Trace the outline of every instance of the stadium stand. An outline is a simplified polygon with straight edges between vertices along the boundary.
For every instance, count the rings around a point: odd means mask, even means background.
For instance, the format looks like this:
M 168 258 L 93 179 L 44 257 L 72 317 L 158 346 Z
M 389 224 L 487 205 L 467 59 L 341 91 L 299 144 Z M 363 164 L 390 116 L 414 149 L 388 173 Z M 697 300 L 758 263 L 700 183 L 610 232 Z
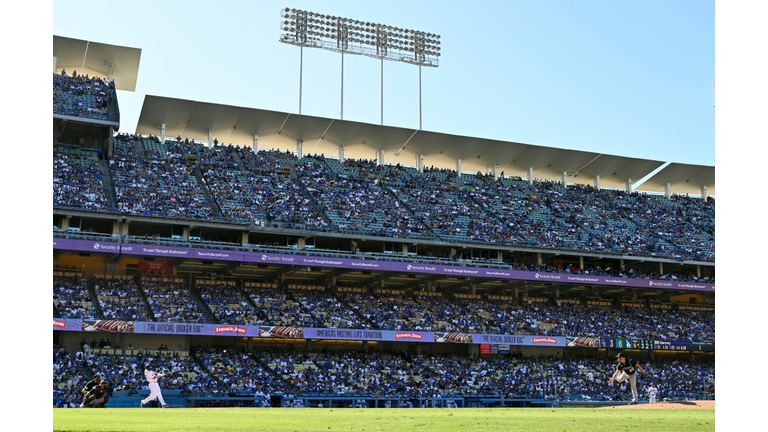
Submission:
M 102 164 L 98 152 L 92 149 L 84 149 L 76 146 L 54 143 L 53 170 L 54 207 L 73 208 L 94 211 L 108 211 L 108 203 L 104 188 Z
M 81 370 L 96 373 L 130 390 L 120 391 L 118 404 L 135 402 L 143 393 L 138 371 L 146 360 L 175 373 L 163 384 L 167 394 L 187 396 L 192 404 L 215 401 L 244 399 L 253 406 L 257 392 L 279 397 L 280 404 L 300 397 L 306 406 L 349 404 L 358 398 L 367 399 L 369 406 L 379 406 L 378 400 L 413 401 L 414 406 L 443 407 L 448 399 L 460 400 L 464 407 L 467 402 L 490 399 L 497 403 L 517 401 L 625 401 L 628 394 L 626 386 L 608 386 L 604 384 L 614 370 L 613 361 L 591 357 L 557 358 L 553 357 L 472 357 L 453 354 L 416 354 L 406 351 L 395 353 L 368 353 L 349 351 L 328 351 L 302 352 L 277 348 L 269 348 L 248 352 L 196 347 L 191 353 L 159 350 L 87 350 L 80 365 L 63 347 L 54 347 L 54 406 L 70 405 L 80 399 L 74 392 L 84 381 Z M 660 389 L 659 400 L 701 400 L 713 398 L 714 362 L 708 361 L 659 359 L 643 363 L 650 381 Z
M 715 323 L 713 311 L 650 309 L 643 306 L 633 307 L 592 306 L 572 303 L 536 302 L 520 305 L 507 301 L 494 301 L 486 296 L 473 299 L 456 297 L 450 298 L 438 293 L 420 292 L 408 295 L 404 292 L 391 291 L 375 294 L 356 292 L 328 293 L 323 287 L 308 285 L 289 285 L 284 292 L 270 284 L 238 287 L 236 282 L 200 279 L 192 290 L 188 282 L 177 277 L 142 276 L 139 286 L 132 278 L 107 279 L 94 277 L 93 297 L 84 278 L 59 277 L 54 280 L 54 309 L 63 317 L 87 319 L 97 318 L 139 321 L 147 318 L 160 322 L 214 323 L 269 326 L 401 330 L 499 334 L 537 334 L 555 336 L 579 335 L 593 337 L 617 337 L 681 341 L 714 340 Z
M 560 406 L 564 404 L 625 403 L 630 395 L 625 385 L 604 385 L 614 368 L 615 342 L 654 341 L 656 348 L 631 347 L 628 352 L 644 365 L 662 400 L 714 399 L 715 294 L 679 289 L 663 291 L 670 283 L 714 284 L 715 199 L 674 194 L 667 196 L 532 179 L 463 172 L 443 167 L 414 167 L 375 160 L 312 155 L 265 148 L 118 132 L 119 111 L 114 81 L 62 72 L 53 76 L 54 141 L 53 170 L 54 240 L 94 241 L 89 249 L 54 247 L 53 308 L 54 321 L 53 370 L 54 407 L 73 408 L 80 404 L 82 386 L 96 374 L 122 387 L 109 406 L 134 408 L 149 391 L 141 372 L 147 361 L 159 370 L 174 371 L 161 384 L 167 402 L 173 406 L 434 407 L 459 406 Z M 496 345 L 472 343 L 418 343 L 364 339 L 304 339 L 305 329 L 468 335 L 499 335 L 545 339 L 544 345 Z M 485 269 L 527 272 L 536 277 L 494 281 L 476 292 L 476 284 L 490 282 L 468 276 L 444 277 L 410 271 L 410 264 L 446 266 L 457 273 Z M 408 273 L 334 267 L 326 272 L 280 260 L 307 257 L 332 263 L 354 258 L 357 264 L 408 263 Z M 550 276 L 580 276 L 561 297 L 558 285 L 540 282 Z M 545 344 L 576 336 L 608 341 L 608 345 Z M 599 277 L 648 282 L 642 290 L 611 285 Z M 217 258 L 247 252 L 262 255 L 257 263 Z M 209 323 L 226 335 L 193 333 Z M 171 259 L 155 259 L 153 248 L 178 253 Z M 258 327 L 258 337 L 242 337 L 243 327 Z M 64 128 L 57 122 L 63 117 L 79 126 Z M 295 330 L 298 337 L 287 337 L 275 328 Z M 104 322 L 123 324 L 119 328 L 98 326 Z M 118 251 L 101 252 L 105 245 Z
M 73 70 L 71 77 L 64 70 L 59 74 L 53 74 L 53 113 L 69 116 L 93 119 L 110 120 L 110 110 L 114 110 L 116 102 L 116 93 L 113 81 L 107 81 L 99 77 L 78 76 Z
M 569 185 L 567 189 L 551 182 L 528 182 L 508 178 L 496 181 L 483 176 L 463 174 L 461 178 L 449 170 L 408 172 L 394 165 L 372 168 L 370 162 L 308 157 L 296 159 L 279 152 L 242 150 L 224 146 L 209 149 L 198 143 L 173 140 L 160 143 L 151 138 L 119 136 L 115 141 L 116 154 L 109 160 L 109 172 L 105 174 L 94 154 L 72 160 L 61 145 L 54 164 L 55 206 L 108 210 L 102 176 L 110 176 L 119 213 L 205 220 L 224 218 L 232 223 L 274 222 L 300 225 L 310 230 L 396 238 L 435 239 L 455 243 L 480 243 L 524 246 L 558 250 L 574 250 L 676 260 L 714 261 L 714 201 L 678 196 L 669 198 L 617 191 L 597 191 L 589 186 Z M 87 180 L 74 186 L 71 175 Z M 144 157 L 140 157 L 135 148 L 143 148 Z M 192 162 L 185 155 L 196 155 Z

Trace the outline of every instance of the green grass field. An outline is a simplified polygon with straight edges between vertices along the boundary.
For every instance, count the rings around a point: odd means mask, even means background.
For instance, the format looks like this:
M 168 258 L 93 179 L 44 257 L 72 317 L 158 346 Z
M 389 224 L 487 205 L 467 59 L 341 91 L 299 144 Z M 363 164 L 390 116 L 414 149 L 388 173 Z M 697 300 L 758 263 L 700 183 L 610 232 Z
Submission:
M 53 409 L 53 431 L 323 431 L 522 431 L 587 431 L 591 432 L 616 431 L 715 431 L 715 409 L 666 409 L 634 410 L 603 408 L 512 408 L 400 409 L 234 408 L 183 408 L 175 409 L 107 408 L 103 409 Z

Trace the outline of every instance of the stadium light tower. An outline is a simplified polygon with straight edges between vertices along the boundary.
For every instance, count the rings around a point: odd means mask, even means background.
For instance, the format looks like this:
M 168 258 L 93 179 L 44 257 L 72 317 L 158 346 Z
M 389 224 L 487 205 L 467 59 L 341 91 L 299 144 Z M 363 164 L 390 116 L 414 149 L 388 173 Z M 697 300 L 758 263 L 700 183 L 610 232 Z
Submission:
M 440 35 L 420 31 L 403 29 L 387 25 L 322 14 L 287 7 L 281 10 L 281 31 L 280 42 L 300 46 L 299 114 L 301 114 L 302 95 L 303 47 L 318 48 L 341 53 L 341 119 L 343 119 L 343 98 L 344 54 L 357 54 L 379 59 L 381 63 L 381 124 L 383 124 L 383 61 L 388 60 L 413 64 L 419 66 L 419 130 L 422 126 L 421 67 L 439 67 L 440 46 Z

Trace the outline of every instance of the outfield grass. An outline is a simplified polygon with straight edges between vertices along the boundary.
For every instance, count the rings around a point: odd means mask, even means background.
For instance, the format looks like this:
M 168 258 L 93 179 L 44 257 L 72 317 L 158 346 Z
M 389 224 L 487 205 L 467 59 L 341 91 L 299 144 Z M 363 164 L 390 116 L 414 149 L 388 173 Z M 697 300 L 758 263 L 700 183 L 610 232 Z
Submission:
M 107 408 L 103 409 L 53 409 L 53 431 L 60 431 L 321 431 L 522 431 L 568 431 L 602 432 L 608 431 L 715 431 L 715 409 L 618 410 L 609 408 L 520 408 L 394 409 L 240 408 L 183 408 L 175 409 Z

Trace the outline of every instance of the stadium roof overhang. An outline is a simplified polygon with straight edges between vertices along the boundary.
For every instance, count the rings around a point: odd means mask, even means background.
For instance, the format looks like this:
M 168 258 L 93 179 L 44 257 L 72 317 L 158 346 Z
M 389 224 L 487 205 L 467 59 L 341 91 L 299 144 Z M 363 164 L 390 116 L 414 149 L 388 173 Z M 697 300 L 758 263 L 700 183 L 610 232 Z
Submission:
M 53 35 L 53 56 L 55 60 L 55 68 L 57 72 L 64 68 L 71 75 L 72 70 L 80 74 L 107 78 L 111 75 L 114 80 L 116 89 L 127 91 L 135 91 L 141 54 L 141 49 L 113 45 L 83 40 L 69 38 Z
M 461 171 L 491 173 L 495 164 L 499 173 L 527 178 L 529 169 L 533 169 L 533 178 L 560 181 L 564 173 L 570 183 L 594 184 L 599 175 L 599 186 L 625 190 L 629 181 L 633 184 L 633 190 L 658 193 L 664 193 L 668 184 L 671 193 L 699 195 L 704 187 L 708 196 L 715 196 L 715 167 L 665 162 L 661 160 L 651 160 L 449 134 L 274 111 L 147 95 L 137 125 L 136 134 L 161 136 L 161 127 L 165 124 L 165 136 L 186 138 L 207 142 L 210 132 L 220 143 L 251 146 L 258 135 L 258 147 L 294 151 L 301 140 L 303 153 L 337 156 L 343 146 L 345 158 L 378 160 L 384 150 L 383 162 L 416 166 L 423 155 L 423 165 L 455 169 L 461 159 Z

